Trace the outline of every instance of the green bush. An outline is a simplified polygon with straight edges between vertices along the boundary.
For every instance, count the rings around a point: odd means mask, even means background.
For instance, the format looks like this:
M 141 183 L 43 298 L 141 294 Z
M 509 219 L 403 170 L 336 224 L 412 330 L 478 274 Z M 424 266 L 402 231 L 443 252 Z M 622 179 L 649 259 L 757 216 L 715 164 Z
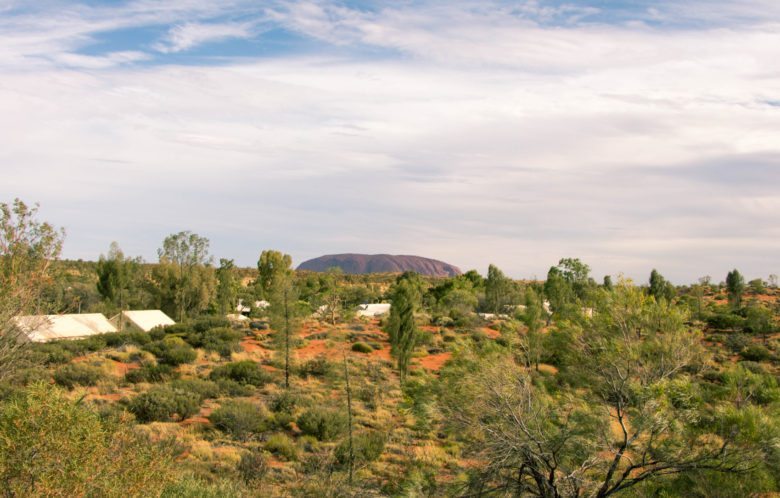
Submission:
M 250 484 L 262 480 L 269 471 L 269 467 L 266 456 L 264 454 L 259 448 L 252 448 L 249 452 L 242 455 L 241 459 L 237 467 L 241 478 L 248 484 Z
M 352 345 L 351 350 L 355 352 L 364 353 L 371 353 L 374 349 L 369 345 L 363 342 L 357 342 Z
M 171 365 L 162 364 L 144 363 L 139 369 L 130 370 L 126 373 L 125 378 L 128 382 L 134 383 L 145 382 L 153 383 L 164 382 L 178 377 L 178 374 Z
M 166 337 L 164 339 L 147 344 L 144 349 L 155 355 L 160 363 L 175 366 L 194 361 L 197 357 L 197 352 L 181 338 L 173 337 Z
M 195 332 L 205 332 L 212 329 L 223 328 L 230 328 L 230 322 L 226 317 L 212 316 L 205 316 L 196 319 L 189 324 Z
M 133 331 L 129 332 L 121 332 L 110 334 L 105 335 L 106 346 L 115 348 L 127 344 L 132 344 L 140 346 L 143 346 L 152 342 L 151 334 L 141 331 Z
M 231 397 L 236 397 L 249 396 L 253 394 L 255 390 L 254 386 L 246 384 L 242 384 L 231 379 L 221 378 L 215 380 L 216 383 L 221 393 L 226 396 Z
M 301 431 L 305 434 L 313 436 L 322 441 L 327 441 L 335 439 L 346 429 L 347 421 L 346 416 L 339 411 L 319 408 L 312 408 L 302 413 L 297 420 L 297 424 Z
M 310 377 L 326 377 L 333 369 L 334 365 L 323 356 L 319 356 L 301 364 L 298 369 L 298 373 L 300 376 L 305 378 Z
M 216 428 L 238 439 L 243 440 L 248 439 L 251 435 L 261 433 L 267 429 L 267 424 L 268 414 L 264 407 L 245 401 L 229 401 L 224 404 L 215 410 L 209 415 L 209 419 Z
M 43 361 L 45 363 L 51 365 L 68 363 L 74 357 L 73 353 L 62 347 L 62 345 L 58 343 L 45 343 L 41 344 L 35 344 L 32 349 L 33 352 L 42 355 Z
M 170 383 L 171 388 L 195 394 L 201 402 L 206 399 L 212 399 L 218 397 L 220 393 L 220 387 L 214 382 L 202 379 L 195 378 L 191 379 L 182 379 L 176 380 Z
M 156 444 L 140 436 L 131 426 L 102 418 L 85 404 L 76 403 L 59 389 L 41 382 L 18 393 L 12 402 L 0 403 L 0 479 L 4 497 L 63 497 L 76 496 L 109 497 L 131 496 L 130 490 L 136 490 L 134 495 L 159 496 L 163 489 L 173 478 L 174 448 L 169 445 Z
M 270 409 L 276 413 L 293 413 L 296 407 L 301 406 L 301 400 L 299 396 L 289 391 L 282 391 L 272 399 Z
M 750 345 L 740 352 L 740 354 L 745 360 L 757 362 L 766 361 L 770 360 L 772 356 L 768 349 L 766 347 L 759 345 Z
M 265 449 L 270 452 L 284 458 L 289 461 L 295 461 L 298 457 L 298 449 L 294 441 L 290 437 L 283 433 L 276 433 L 269 437 L 265 444 Z
M 76 385 L 87 386 L 94 386 L 106 376 L 100 368 L 82 363 L 74 363 L 63 366 L 54 373 L 54 379 L 57 384 L 72 390 Z
M 267 372 L 256 362 L 249 360 L 230 363 L 217 367 L 211 372 L 210 377 L 212 380 L 225 379 L 229 379 L 244 385 L 250 385 L 260 387 L 268 383 L 272 380 L 271 374 Z
M 353 454 L 355 463 L 366 463 L 376 461 L 383 453 L 387 440 L 386 434 L 378 431 L 372 431 L 356 434 L 353 438 Z M 337 446 L 335 452 L 335 457 L 340 464 L 345 465 L 349 463 L 349 441 L 347 438 Z
M 245 334 L 227 327 L 221 327 L 199 332 L 194 332 L 186 337 L 186 341 L 193 346 L 203 348 L 209 351 L 217 352 L 223 357 L 228 357 L 234 352 L 240 351 L 240 341 Z
M 197 394 L 165 386 L 157 386 L 133 398 L 128 405 L 129 411 L 134 414 L 139 421 L 143 422 L 183 420 L 198 412 L 200 405 L 200 400 Z

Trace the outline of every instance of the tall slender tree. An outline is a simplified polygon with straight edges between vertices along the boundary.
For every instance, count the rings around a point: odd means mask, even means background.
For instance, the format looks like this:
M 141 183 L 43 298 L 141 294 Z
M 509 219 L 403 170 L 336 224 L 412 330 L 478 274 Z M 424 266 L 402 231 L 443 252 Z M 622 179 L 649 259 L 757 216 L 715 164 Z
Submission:
M 223 315 L 227 313 L 234 313 L 238 300 L 239 283 L 236 277 L 236 269 L 233 259 L 220 258 L 220 266 L 216 271 L 217 281 L 216 302 L 219 313 Z
M 419 334 L 415 324 L 414 313 L 418 309 L 421 298 L 419 289 L 414 280 L 401 278 L 394 289 L 390 315 L 386 328 L 391 343 L 391 354 L 396 360 L 401 384 L 404 384 L 413 351 L 416 345 Z
M 289 255 L 283 254 L 276 251 L 263 251 L 260 262 L 273 260 L 273 264 L 265 267 L 268 271 L 264 274 L 261 269 L 261 278 L 264 295 L 270 304 L 268 310 L 271 325 L 274 330 L 278 349 L 283 357 L 285 377 L 285 388 L 289 388 L 290 382 L 291 358 L 291 349 L 294 336 L 299 326 L 301 313 L 298 304 L 298 290 L 295 285 L 293 270 L 291 268 L 292 261 Z M 268 254 L 270 258 L 262 258 Z
M 188 231 L 183 231 L 165 238 L 162 246 L 158 251 L 160 263 L 153 272 L 154 288 L 161 306 L 175 310 L 175 314 L 181 322 L 189 315 L 201 312 L 207 308 L 213 297 L 216 285 L 214 271 L 210 264 L 212 260 L 208 253 L 209 245 L 208 239 Z
M 727 274 L 726 283 L 729 303 L 735 308 L 741 307 L 742 297 L 745 287 L 745 283 L 744 278 L 736 268 Z

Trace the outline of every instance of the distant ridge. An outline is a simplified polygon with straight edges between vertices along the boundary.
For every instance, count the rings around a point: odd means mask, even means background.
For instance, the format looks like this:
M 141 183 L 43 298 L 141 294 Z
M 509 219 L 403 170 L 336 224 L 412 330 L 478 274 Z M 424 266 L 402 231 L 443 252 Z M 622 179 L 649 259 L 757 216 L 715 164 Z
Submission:
M 391 273 L 413 271 L 423 275 L 434 276 L 455 276 L 461 274 L 461 270 L 455 266 L 444 262 L 419 256 L 379 254 L 375 255 L 355 254 L 336 254 L 334 255 L 327 255 L 305 261 L 298 266 L 298 270 L 306 270 L 318 272 L 323 272 L 330 268 L 335 267 L 341 268 L 346 274 Z

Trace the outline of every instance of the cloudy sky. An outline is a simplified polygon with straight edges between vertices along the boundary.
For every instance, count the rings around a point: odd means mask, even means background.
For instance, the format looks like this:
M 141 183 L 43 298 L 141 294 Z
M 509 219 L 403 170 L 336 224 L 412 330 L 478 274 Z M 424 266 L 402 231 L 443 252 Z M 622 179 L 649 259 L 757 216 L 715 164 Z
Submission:
M 699 0 L 654 2 L 647 0 L 528 1 L 452 0 L 345 1 L 170 0 L 102 1 L 0 0 L 0 201 L 22 200 L 41 203 L 41 217 L 66 228 L 65 257 L 95 259 L 116 239 L 127 253 L 153 260 L 165 235 L 187 229 L 211 239 L 212 254 L 252 266 L 264 247 L 290 252 L 296 262 L 323 254 L 343 252 L 418 254 L 484 272 L 491 261 L 515 277 L 540 277 L 562 257 L 579 257 L 590 264 L 596 277 L 621 272 L 644 281 L 653 267 L 678 284 L 711 274 L 717 282 L 734 266 L 752 279 L 780 272 L 780 3 L 776 0 Z

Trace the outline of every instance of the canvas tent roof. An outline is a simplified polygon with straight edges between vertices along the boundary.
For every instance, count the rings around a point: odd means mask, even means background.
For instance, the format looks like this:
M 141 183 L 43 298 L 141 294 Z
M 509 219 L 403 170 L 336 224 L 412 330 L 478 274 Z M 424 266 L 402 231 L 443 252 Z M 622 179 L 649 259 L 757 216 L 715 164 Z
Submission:
M 133 325 L 146 332 L 158 326 L 174 325 L 176 322 L 163 312 L 160 310 L 133 310 L 129 311 L 123 311 L 122 314 L 126 320 L 130 322 Z M 112 320 L 113 321 L 117 320 L 115 316 Z
M 389 312 L 392 304 L 386 303 L 375 303 L 373 304 L 363 304 L 359 306 L 357 311 L 357 315 L 361 317 L 374 317 L 379 316 L 385 314 Z
M 102 313 L 87 314 L 44 315 L 20 316 L 14 319 L 15 323 L 32 342 L 45 342 L 63 339 L 73 339 L 106 333 L 114 333 L 118 331 Z
M 239 301 L 235 311 L 242 313 L 249 313 L 251 310 L 249 306 L 244 305 L 243 300 L 239 298 Z M 260 300 L 254 302 L 254 307 L 258 309 L 264 309 L 271 305 L 269 302 L 264 300 Z

